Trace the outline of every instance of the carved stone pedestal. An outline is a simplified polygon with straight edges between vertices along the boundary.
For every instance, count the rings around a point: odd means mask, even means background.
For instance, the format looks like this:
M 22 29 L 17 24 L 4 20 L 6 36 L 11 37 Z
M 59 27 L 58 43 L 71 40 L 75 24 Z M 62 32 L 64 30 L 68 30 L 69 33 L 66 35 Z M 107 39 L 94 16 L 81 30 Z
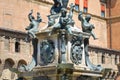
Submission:
M 40 67 L 36 67 L 32 70 L 34 71 L 24 72 L 19 74 L 19 77 L 24 77 L 24 79 L 29 80 L 102 80 L 99 78 L 103 76 L 101 72 L 86 70 L 75 69 L 73 64 L 69 64 L 69 63 L 67 64 L 58 64 L 58 66 L 54 66 Z
M 37 49 L 35 49 L 37 53 L 33 53 L 38 57 L 33 57 L 36 64 L 33 69 L 31 67 L 32 71 L 21 72 L 19 75 L 19 77 L 23 77 L 28 80 L 100 80 L 100 77 L 101 79 L 103 75 L 102 72 L 103 70 L 101 66 L 97 65 L 99 66 L 94 65 L 90 62 L 89 57 L 87 50 L 87 46 L 84 45 L 84 40 L 89 39 L 90 35 L 91 34 L 89 34 L 74 30 L 72 30 L 73 34 L 67 34 L 67 32 L 66 31 L 62 29 L 63 30 L 57 30 L 51 34 L 49 33 L 51 32 L 48 28 L 48 30 L 41 32 L 37 34 L 36 33 L 37 39 L 38 39 L 36 43 L 37 43 Z M 30 65 L 32 65 L 31 63 Z M 29 67 L 28 68 L 29 70 Z

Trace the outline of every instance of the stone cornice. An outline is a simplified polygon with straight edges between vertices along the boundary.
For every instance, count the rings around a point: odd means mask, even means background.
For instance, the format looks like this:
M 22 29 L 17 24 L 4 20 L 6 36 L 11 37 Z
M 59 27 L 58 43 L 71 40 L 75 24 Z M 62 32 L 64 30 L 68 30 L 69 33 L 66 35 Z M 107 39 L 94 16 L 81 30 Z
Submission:
M 109 18 L 110 17 L 105 18 L 108 20 L 111 19 L 109 20 L 115 19 L 119 19 L 120 17 L 120 15 L 116 16 L 113 16 Z
M 111 49 L 107 48 L 104 48 L 96 46 L 91 45 L 90 44 L 89 49 L 93 50 L 97 50 L 99 53 L 99 51 L 111 54 L 120 54 L 120 51 L 118 50 Z
M 0 36 L 7 36 L 12 38 L 16 38 L 23 39 L 25 38 L 27 34 L 24 32 L 20 31 L 7 28 L 1 28 L 0 26 Z M 91 45 L 90 44 L 89 49 L 94 50 L 101 51 L 107 53 L 105 52 L 111 53 L 120 54 L 120 51 L 119 50 L 115 50 L 107 48 L 104 48 L 96 46 Z
M 107 19 L 107 23 L 111 22 L 112 23 L 120 22 L 120 15 L 116 16 L 113 16 L 109 18 L 110 17 L 106 18 Z
M 21 31 L 11 29 L 7 28 L 4 28 L 0 27 L 0 36 L 5 36 L 9 37 L 14 38 L 24 39 L 26 37 L 26 33 Z

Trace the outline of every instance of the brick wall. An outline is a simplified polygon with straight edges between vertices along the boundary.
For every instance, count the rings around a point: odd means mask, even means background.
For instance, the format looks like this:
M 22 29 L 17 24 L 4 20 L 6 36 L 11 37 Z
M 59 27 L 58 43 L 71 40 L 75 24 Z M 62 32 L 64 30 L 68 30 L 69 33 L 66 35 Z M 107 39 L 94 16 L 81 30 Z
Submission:
M 120 31 L 120 26 L 119 28 L 120 24 L 120 9 L 119 4 L 120 6 L 120 0 L 111 0 L 111 5 L 110 6 L 110 1 L 109 3 L 110 0 L 109 0 L 108 0 L 107 5 L 107 11 L 108 15 L 107 13 L 108 21 L 108 47 L 111 47 L 109 48 L 120 50 L 120 45 L 119 47 L 120 43 L 119 41 L 120 39 L 120 35 L 119 37 Z M 111 32 L 110 30 L 111 27 Z
M 49 12 L 51 5 L 45 6 L 44 4 L 35 2 L 36 1 L 32 2 L 24 0 L 15 0 L 9 1 L 11 0 L 7 0 L 3 1 L 5 0 L 0 0 L 0 27 L 10 28 L 13 29 L 23 31 L 25 31 L 25 26 L 26 28 L 29 24 L 29 21 L 27 17 L 29 12 L 30 12 L 31 8 L 32 9 L 34 10 L 34 14 L 32 15 L 36 16 L 37 11 L 41 13 L 44 22 L 47 22 L 47 17 L 45 16 L 49 15 Z M 45 23 L 43 23 L 39 26 L 45 26 Z
M 41 0 L 38 3 L 37 0 L 33 0 L 29 1 L 25 0 L 14 0 L 12 1 L 8 0 L 2 1 L 4 0 L 0 0 L 0 15 L 1 19 L 0 23 L 0 27 L 3 27 L 12 29 L 16 30 L 25 31 L 25 27 L 29 25 L 29 21 L 27 17 L 29 12 L 30 12 L 31 8 L 32 9 L 34 10 L 34 14 L 32 15 L 36 16 L 36 12 L 39 11 L 42 17 L 43 21 L 44 22 L 40 23 L 40 27 L 39 28 L 43 27 L 47 24 L 48 20 L 47 16 L 50 14 L 49 12 L 52 5 L 48 4 L 50 3 L 45 3 L 41 2 Z M 91 23 L 95 25 L 95 29 L 93 30 L 98 38 L 100 39 L 96 40 L 93 40 L 91 36 L 90 43 L 92 45 L 94 45 L 94 41 L 96 44 L 95 44 L 96 46 L 107 47 L 107 37 L 105 36 L 107 36 L 106 32 L 107 34 L 106 25 L 106 20 L 102 19 L 99 17 L 97 17 L 93 15 L 92 18 Z M 94 3 L 90 2 L 89 3 L 89 7 L 88 11 L 91 13 L 95 14 L 95 12 L 97 16 L 98 15 L 101 13 L 98 12 L 99 10 L 96 12 L 96 8 L 100 8 L 100 6 L 96 7 L 94 10 L 93 12 L 92 7 L 93 7 L 92 4 Z M 80 27 L 78 28 L 82 28 L 79 26 L 81 26 L 80 21 L 78 19 L 78 13 L 75 13 L 74 11 L 74 15 L 73 17 L 75 21 L 75 26 Z M 100 0 L 96 0 L 98 1 L 93 4 L 99 3 L 97 4 L 100 5 L 100 2 L 97 2 Z M 74 0 L 70 0 L 69 5 L 71 1 L 72 2 L 74 3 Z M 81 7 L 83 3 L 81 0 Z M 51 4 L 51 1 L 50 2 Z

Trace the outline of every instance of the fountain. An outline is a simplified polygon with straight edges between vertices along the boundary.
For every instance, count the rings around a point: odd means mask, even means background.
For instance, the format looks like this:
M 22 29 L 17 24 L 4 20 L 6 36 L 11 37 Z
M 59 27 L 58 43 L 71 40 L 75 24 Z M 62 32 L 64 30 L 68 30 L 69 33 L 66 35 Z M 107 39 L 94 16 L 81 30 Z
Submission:
M 73 19 L 71 18 L 73 17 L 74 5 L 72 4 L 70 5 L 70 9 L 68 14 L 66 7 L 68 0 L 66 0 L 66 4 L 62 4 L 62 2 L 58 0 L 54 0 L 54 4 L 51 9 L 50 13 L 52 13 L 48 16 L 49 22 L 48 20 L 48 25 L 46 29 L 39 31 L 38 32 L 38 28 L 39 24 L 42 20 L 40 16 L 40 13 L 37 13 L 37 20 L 35 20 L 34 16 L 32 16 L 33 11 L 32 9 L 28 16 L 28 17 L 30 21 L 30 25 L 25 29 L 28 31 L 28 36 L 26 37 L 26 41 L 30 41 L 31 39 L 33 46 L 33 58 L 30 64 L 28 65 L 22 65 L 17 69 L 18 71 L 17 72 L 19 77 L 18 80 L 102 80 L 105 76 L 107 71 L 111 70 L 102 68 L 100 65 L 95 65 L 90 62 L 88 50 L 89 40 L 90 36 L 92 35 L 94 39 L 97 39 L 91 30 L 95 28 L 94 27 L 93 25 L 89 23 L 91 16 L 87 15 L 84 20 L 83 16 L 82 18 L 82 11 L 79 12 L 78 19 L 81 21 L 82 25 L 82 30 L 81 30 L 74 25 L 75 23 Z M 56 6 L 54 5 L 58 5 L 57 8 L 53 8 Z

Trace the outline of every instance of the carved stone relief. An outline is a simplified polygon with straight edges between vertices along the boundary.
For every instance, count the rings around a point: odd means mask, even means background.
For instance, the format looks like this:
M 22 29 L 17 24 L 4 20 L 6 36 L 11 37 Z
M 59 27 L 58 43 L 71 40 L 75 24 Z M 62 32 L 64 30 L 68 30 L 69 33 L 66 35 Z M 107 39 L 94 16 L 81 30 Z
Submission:
M 82 42 L 82 38 L 81 40 L 80 37 L 74 36 L 72 39 L 71 44 L 72 42 L 71 51 L 71 58 L 72 62 L 76 64 L 80 64 L 82 59 L 82 57 L 83 47 L 81 46 Z
M 54 61 L 55 47 L 54 42 L 51 40 L 44 40 L 41 42 L 40 49 L 40 58 L 43 64 L 47 64 L 53 62 Z

